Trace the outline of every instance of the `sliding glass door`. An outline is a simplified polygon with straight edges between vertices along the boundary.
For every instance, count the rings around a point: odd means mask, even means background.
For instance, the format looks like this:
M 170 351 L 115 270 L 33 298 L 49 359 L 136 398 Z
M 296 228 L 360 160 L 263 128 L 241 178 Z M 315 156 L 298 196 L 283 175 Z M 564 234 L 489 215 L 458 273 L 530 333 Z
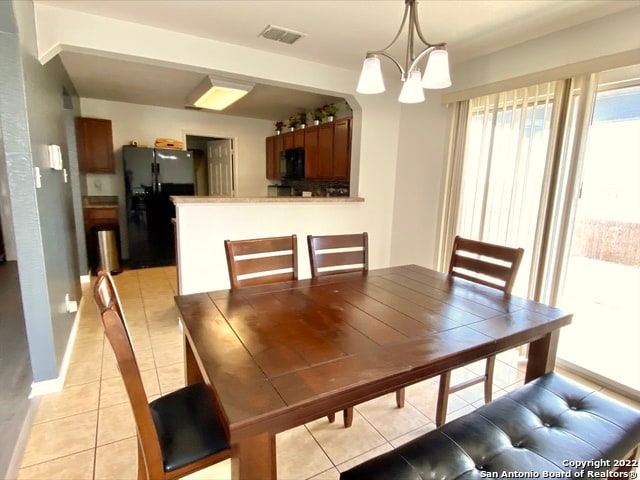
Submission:
M 559 305 L 574 313 L 574 320 L 571 326 L 563 330 L 558 355 L 561 359 L 640 393 L 640 250 L 640 86 L 604 90 L 597 94 L 583 160 L 582 175 L 579 179 L 579 193 L 564 280 L 558 296 Z
M 441 237 L 440 269 L 446 269 L 450 244 L 456 234 L 494 243 L 524 248 L 525 252 L 513 293 L 561 307 L 574 314 L 574 323 L 561 333 L 558 357 L 565 366 L 591 375 L 619 389 L 640 396 L 640 202 L 640 65 L 623 69 L 554 82 L 477 98 L 456 104 Z

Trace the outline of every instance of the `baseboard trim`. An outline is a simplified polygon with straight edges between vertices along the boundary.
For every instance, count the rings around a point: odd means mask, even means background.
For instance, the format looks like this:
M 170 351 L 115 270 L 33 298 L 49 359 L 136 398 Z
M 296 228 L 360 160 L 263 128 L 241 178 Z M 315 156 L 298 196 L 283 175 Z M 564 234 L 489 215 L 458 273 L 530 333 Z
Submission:
M 556 365 L 570 372 L 580 376 L 607 389 L 636 401 L 640 401 L 640 392 L 620 383 L 614 381 L 608 378 L 566 360 L 557 357 Z
M 36 382 L 32 382 L 31 389 L 28 399 L 40 396 L 61 391 L 63 388 L 66 378 L 72 352 L 79 326 L 79 315 L 84 299 L 84 295 L 81 299 L 80 304 L 75 316 L 74 321 L 66 347 L 58 377 L 52 379 Z
M 35 418 L 40 399 L 37 398 L 29 400 L 30 405 L 29 406 L 28 411 L 22 426 L 17 440 L 14 446 L 13 452 L 4 478 L 10 479 L 14 479 L 18 478 L 18 474 L 22 463 L 22 460 L 33 422 Z

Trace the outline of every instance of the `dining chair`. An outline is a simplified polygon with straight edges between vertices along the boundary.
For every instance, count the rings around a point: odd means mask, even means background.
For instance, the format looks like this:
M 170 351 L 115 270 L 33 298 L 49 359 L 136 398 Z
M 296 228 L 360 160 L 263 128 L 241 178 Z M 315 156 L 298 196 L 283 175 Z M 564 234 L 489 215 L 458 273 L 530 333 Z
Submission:
M 448 273 L 451 277 L 457 277 L 500 290 L 506 294 L 510 294 L 524 253 L 523 248 L 514 248 L 468 239 L 456 235 L 453 244 Z M 484 398 L 486 404 L 492 400 L 492 393 L 494 369 L 496 360 L 495 355 L 486 358 L 485 373 L 451 386 L 451 371 L 441 373 L 436 411 L 436 427 L 445 424 L 449 395 L 477 384 L 484 383 Z
M 312 278 L 335 274 L 360 271 L 368 272 L 368 232 L 363 233 L 319 236 L 307 235 Z M 352 425 L 353 417 L 353 407 L 349 407 L 343 410 L 343 422 L 346 429 Z M 404 407 L 405 389 L 396 390 L 396 403 L 399 408 Z
M 308 235 L 307 238 L 309 250 L 312 278 L 333 274 L 368 270 L 368 233 L 364 232 L 365 233 L 336 235 L 316 236 Z
M 297 265 L 297 238 L 295 234 L 290 236 L 274 237 L 245 240 L 224 240 L 230 281 L 232 289 L 254 285 L 260 285 L 297 279 L 298 274 Z
M 138 452 L 138 480 L 167 480 L 185 476 L 231 457 L 231 450 L 225 425 L 219 416 L 216 401 L 209 387 L 202 383 L 193 384 L 163 396 L 149 403 L 145 392 L 130 335 L 120 301 L 111 275 L 105 271 L 100 271 L 93 292 L 101 317 L 106 336 L 110 343 L 127 392 L 136 425 Z

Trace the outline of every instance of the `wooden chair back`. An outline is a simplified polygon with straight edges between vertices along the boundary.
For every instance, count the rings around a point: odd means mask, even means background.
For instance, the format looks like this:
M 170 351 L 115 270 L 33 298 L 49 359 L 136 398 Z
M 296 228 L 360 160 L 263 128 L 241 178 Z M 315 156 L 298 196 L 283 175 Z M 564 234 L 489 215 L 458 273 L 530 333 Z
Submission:
M 467 279 L 474 282 L 498 289 L 506 293 L 511 293 L 517 272 L 521 262 L 524 251 L 522 248 L 513 248 L 464 238 L 455 236 L 449 268 L 449 275 Z
M 111 275 L 105 271 L 100 271 L 94 287 L 94 299 L 100 313 L 106 336 L 110 343 L 127 392 L 134 416 L 138 435 L 139 447 L 142 451 L 149 478 L 162 478 L 164 474 L 162 455 L 157 433 L 139 370 L 129 332 L 118 295 Z
M 224 240 L 230 281 L 232 289 L 253 285 L 259 285 L 297 279 L 298 275 L 297 264 L 297 238 L 296 235 L 277 237 L 233 241 Z
M 316 277 L 340 273 L 368 270 L 368 234 L 366 232 L 357 234 L 332 235 L 326 236 L 316 236 L 308 235 L 307 239 L 308 243 L 312 277 Z

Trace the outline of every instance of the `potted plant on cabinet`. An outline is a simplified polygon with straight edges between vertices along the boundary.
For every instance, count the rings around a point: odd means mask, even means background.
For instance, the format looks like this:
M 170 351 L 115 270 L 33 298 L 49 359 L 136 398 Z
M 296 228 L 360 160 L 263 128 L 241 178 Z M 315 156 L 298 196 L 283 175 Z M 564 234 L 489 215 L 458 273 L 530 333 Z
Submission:
M 306 127 L 307 121 L 307 116 L 306 112 L 299 112 L 298 115 L 298 119 L 300 126 L 301 129 L 304 129 Z
M 294 128 L 298 125 L 299 121 L 298 117 L 296 116 L 290 116 L 288 120 L 287 125 L 290 129 L 292 131 L 296 129 Z
M 276 121 L 275 124 L 276 135 L 280 135 L 283 127 L 285 126 L 284 122 L 280 121 Z
M 323 112 L 326 115 L 327 121 L 331 122 L 335 119 L 335 115 L 338 111 L 338 107 L 334 104 L 327 104 L 322 107 Z
M 314 123 L 314 125 L 319 125 L 321 121 L 325 118 L 325 114 L 322 108 L 316 108 L 316 109 L 312 111 L 311 115 L 313 119 Z

